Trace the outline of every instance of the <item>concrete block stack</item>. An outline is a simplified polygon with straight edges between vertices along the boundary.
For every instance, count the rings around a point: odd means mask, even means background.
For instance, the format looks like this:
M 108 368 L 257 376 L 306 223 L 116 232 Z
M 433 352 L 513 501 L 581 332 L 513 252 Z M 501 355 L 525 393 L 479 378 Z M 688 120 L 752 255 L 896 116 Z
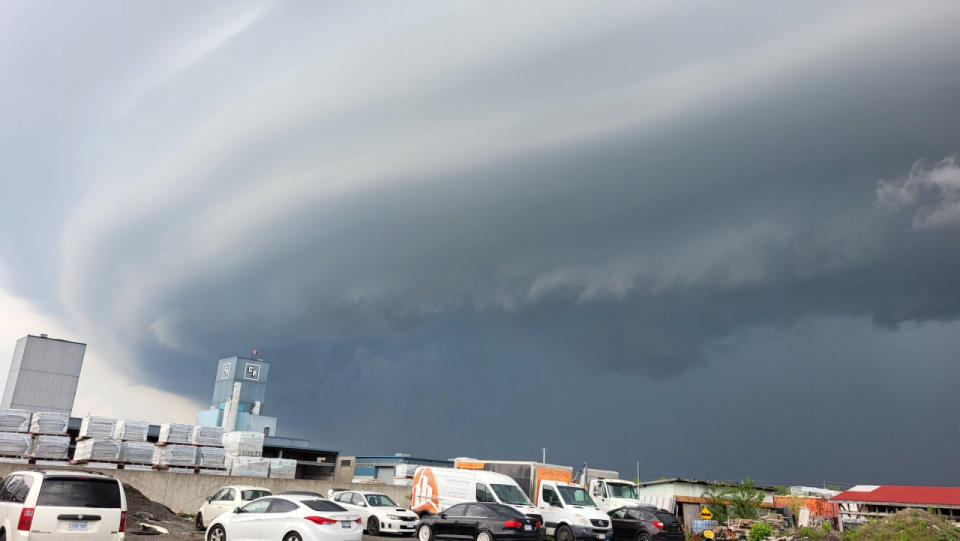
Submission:
M 28 433 L 31 415 L 29 411 L 16 409 L 0 409 L 0 456 L 7 457 L 9 461 L 14 461 L 26 463 L 26 458 L 30 445 L 30 437 Z
M 215 426 L 208 426 L 198 425 L 193 427 L 190 441 L 193 445 L 204 446 L 222 447 L 223 441 L 223 433 L 222 428 Z
M 23 432 L 0 432 L 0 456 L 13 457 L 26 457 L 30 448 L 31 438 L 30 434 Z
M 149 423 L 141 421 L 127 420 L 119 420 L 116 424 L 113 437 L 118 440 L 130 442 L 147 442 Z
M 64 435 L 68 433 L 69 416 L 68 414 L 57 412 L 34 412 L 31 417 L 30 427 L 29 431 L 33 434 L 54 435 Z
M 82 440 L 90 438 L 105 439 L 114 439 L 114 435 L 117 422 L 116 418 L 89 416 L 82 419 L 78 439 Z
M 120 441 L 110 438 L 90 438 L 77 441 L 73 459 L 75 463 L 94 462 L 118 462 L 120 455 Z
M 197 448 L 191 445 L 179 444 L 155 445 L 152 460 L 154 466 L 162 468 L 174 467 L 183 468 L 194 468 L 197 458 Z
M 258 432 L 238 431 L 223 434 L 222 442 L 226 453 L 231 456 L 254 457 L 262 457 L 264 438 L 264 434 Z
M 175 423 L 165 423 L 160 425 L 160 429 L 158 441 L 158 445 L 169 444 L 190 444 L 193 432 L 194 426 L 190 425 Z
M 291 479 L 295 478 L 297 463 L 297 461 L 293 459 L 277 458 L 269 458 L 269 478 Z
M 230 466 L 230 475 L 234 476 L 255 477 L 259 477 L 264 478 L 268 477 L 270 464 L 268 459 L 259 457 L 245 456 L 231 456 L 229 460 Z
M 144 441 L 122 441 L 120 449 L 120 461 L 126 464 L 134 464 L 145 465 L 152 464 L 154 454 L 155 444 Z
M 30 448 L 28 454 L 31 459 L 64 461 L 68 458 L 70 442 L 70 437 L 63 435 L 52 435 L 36 434 L 31 436 Z
M 220 447 L 201 446 L 197 448 L 197 459 L 196 464 L 199 468 L 206 469 L 225 469 L 227 465 L 226 460 L 227 457 L 224 448 Z

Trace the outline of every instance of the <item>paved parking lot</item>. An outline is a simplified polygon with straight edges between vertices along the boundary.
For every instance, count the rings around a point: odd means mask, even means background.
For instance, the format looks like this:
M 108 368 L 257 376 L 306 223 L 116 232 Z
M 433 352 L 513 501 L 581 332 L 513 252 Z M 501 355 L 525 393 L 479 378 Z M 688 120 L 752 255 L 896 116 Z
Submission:
M 414 539 L 414 535 L 406 535 L 392 534 L 377 536 L 372 536 L 364 533 L 363 537 L 363 541 L 409 541 Z

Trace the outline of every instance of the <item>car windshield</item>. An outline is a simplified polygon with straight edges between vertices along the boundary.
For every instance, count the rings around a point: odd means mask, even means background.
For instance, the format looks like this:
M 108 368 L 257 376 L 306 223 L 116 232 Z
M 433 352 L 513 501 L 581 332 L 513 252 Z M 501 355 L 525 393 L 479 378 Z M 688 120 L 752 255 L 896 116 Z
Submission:
M 679 521 L 676 516 L 669 512 L 664 510 L 658 510 L 655 514 L 658 519 L 665 523 L 670 524 L 674 523 Z
M 346 509 L 331 501 L 317 499 L 315 500 L 304 500 L 300 503 L 315 511 L 330 511 L 339 512 L 346 511 Z
M 397 505 L 392 499 L 385 495 L 381 494 L 369 494 L 371 495 L 366 495 L 366 499 L 370 506 L 377 507 L 396 507 Z
M 502 503 L 516 505 L 532 506 L 532 503 L 526 495 L 516 485 L 494 484 L 490 484 L 491 487 Z
M 488 508 L 492 509 L 501 516 L 505 518 L 523 518 L 526 516 L 524 514 L 512 507 L 506 505 L 496 504 L 490 504 Z
M 596 507 L 596 505 L 585 490 L 579 487 L 563 486 L 557 486 L 563 502 L 569 505 L 588 507 Z
M 96 508 L 121 508 L 120 484 L 115 480 L 111 479 L 83 478 L 48 478 L 43 479 L 36 506 Z
M 242 490 L 241 493 L 241 501 L 251 501 L 263 497 L 272 495 L 271 491 L 263 490 Z
M 626 484 L 620 484 L 608 483 L 610 497 L 617 498 L 632 499 L 638 499 L 637 489 L 634 486 Z

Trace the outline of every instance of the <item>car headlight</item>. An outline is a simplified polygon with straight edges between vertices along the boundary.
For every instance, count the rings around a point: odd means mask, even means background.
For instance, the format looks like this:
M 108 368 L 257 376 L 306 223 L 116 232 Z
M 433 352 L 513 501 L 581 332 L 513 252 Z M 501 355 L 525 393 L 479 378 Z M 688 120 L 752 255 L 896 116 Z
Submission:
M 591 524 L 588 518 L 582 515 L 577 514 L 579 515 L 575 515 L 576 521 L 578 525 L 588 526 Z
M 398 515 L 388 514 L 387 517 L 388 519 L 395 520 L 402 520 L 402 517 Z

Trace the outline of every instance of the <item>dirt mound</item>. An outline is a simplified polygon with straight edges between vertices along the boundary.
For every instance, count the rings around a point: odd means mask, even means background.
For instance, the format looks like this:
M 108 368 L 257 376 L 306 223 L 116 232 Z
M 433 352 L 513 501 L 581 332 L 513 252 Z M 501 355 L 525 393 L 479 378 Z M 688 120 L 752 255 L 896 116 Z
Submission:
M 872 521 L 844 537 L 856 541 L 897 541 L 901 540 L 920 541 L 960 541 L 960 528 L 956 527 L 941 517 L 918 509 L 909 509 Z
M 195 531 L 194 522 L 191 518 L 181 517 L 165 506 L 149 499 L 133 486 L 124 483 L 124 489 L 127 501 L 127 529 L 128 535 L 145 535 L 149 528 L 145 528 L 144 524 L 150 524 L 161 527 L 169 532 L 168 534 L 148 537 L 150 539 L 164 540 L 169 539 L 202 539 L 202 533 Z

